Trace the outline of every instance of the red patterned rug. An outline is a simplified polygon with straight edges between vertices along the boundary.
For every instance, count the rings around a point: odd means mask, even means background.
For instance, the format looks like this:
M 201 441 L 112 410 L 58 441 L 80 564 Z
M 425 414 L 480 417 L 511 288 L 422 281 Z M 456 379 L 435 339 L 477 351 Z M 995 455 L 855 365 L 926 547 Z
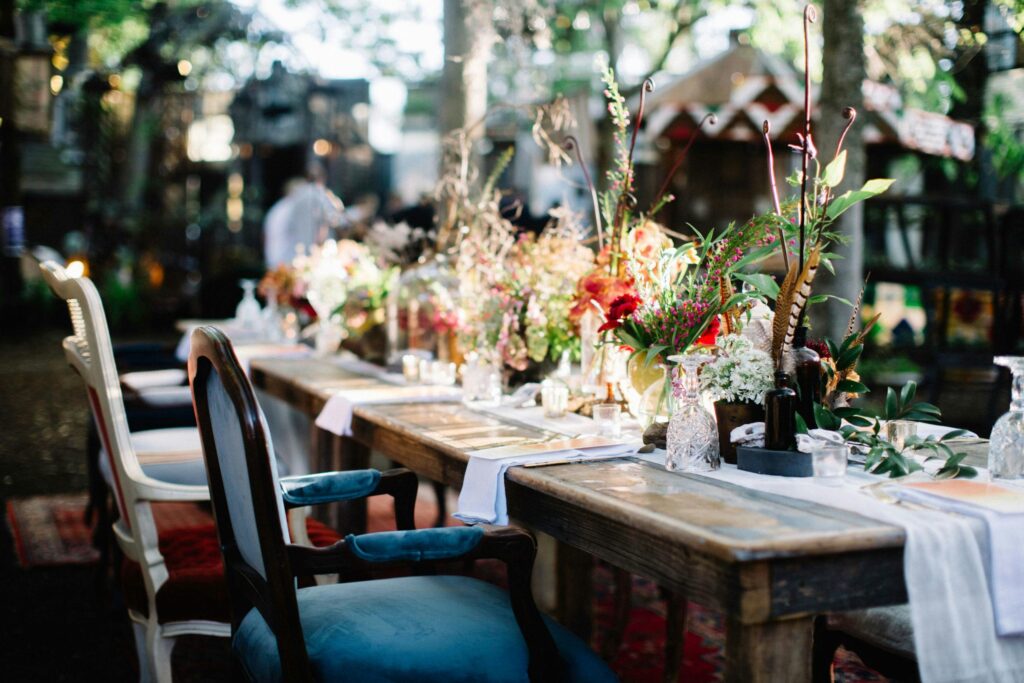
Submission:
M 91 541 L 91 528 L 85 524 L 83 512 L 88 497 L 84 494 L 64 494 L 12 499 L 7 502 L 6 520 L 10 529 L 19 563 L 23 568 L 89 564 L 95 562 L 99 556 Z
M 25 568 L 50 566 L 91 564 L 99 558 L 91 543 L 91 529 L 83 522 L 86 494 L 67 494 L 9 500 L 7 507 L 7 517 L 21 565 Z M 625 683 L 660 683 L 663 674 L 666 619 L 666 605 L 653 581 L 634 577 L 631 614 L 621 647 L 611 666 Z M 724 662 L 723 653 L 724 625 L 720 614 L 691 602 L 688 611 L 681 681 L 692 683 L 709 683 L 721 680 Z M 611 569 L 599 563 L 595 573 L 595 627 L 592 645 L 597 648 L 607 636 L 612 621 L 614 583 Z M 192 525 L 209 519 L 208 513 L 192 503 L 160 504 L 157 514 L 161 528 Z M 855 655 L 840 650 L 837 656 L 836 681 L 840 683 L 883 682 L 887 680 L 862 665 Z M 393 511 L 388 496 L 370 498 L 368 514 L 368 531 L 393 530 Z M 436 517 L 436 507 L 429 492 L 423 491 L 416 509 L 417 528 L 429 527 Z M 480 577 L 502 582 L 500 567 L 480 562 Z M 450 517 L 449 524 L 459 524 Z

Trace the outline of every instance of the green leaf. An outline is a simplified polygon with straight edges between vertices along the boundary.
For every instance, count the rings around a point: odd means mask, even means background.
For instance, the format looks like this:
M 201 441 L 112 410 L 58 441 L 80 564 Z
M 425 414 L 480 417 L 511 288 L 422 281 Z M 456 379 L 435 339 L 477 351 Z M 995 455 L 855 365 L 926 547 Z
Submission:
M 870 389 L 862 383 L 857 381 L 847 379 L 839 382 L 836 390 L 848 393 L 865 394 L 870 392 Z
M 898 396 L 891 386 L 887 390 L 884 415 L 886 419 L 896 419 L 899 414 Z
M 863 352 L 863 346 L 855 346 L 842 352 L 836 362 L 837 369 L 844 370 L 853 367 Z
M 796 429 L 797 433 L 802 434 L 807 434 L 809 430 L 806 422 L 798 412 L 796 415 L 795 413 Z
M 829 351 L 830 356 L 834 359 L 837 359 L 839 355 L 839 351 L 834 341 L 830 339 L 826 338 L 825 342 Z
M 871 420 L 863 416 L 858 415 L 854 415 L 847 418 L 847 421 L 852 425 L 859 427 L 870 427 L 873 423 Z
M 860 202 L 886 191 L 896 181 L 892 179 L 873 179 L 866 182 L 860 190 L 847 192 L 834 199 L 826 209 L 826 217 L 833 220 L 837 218 L 848 209 Z
M 841 420 L 833 414 L 825 407 L 819 404 L 814 404 L 813 408 L 815 420 L 819 428 L 836 431 L 841 425 Z
M 752 286 L 757 292 L 770 299 L 775 300 L 779 292 L 779 286 L 773 277 L 767 274 L 757 273 L 758 274 L 737 273 L 735 277 L 740 280 Z
M 940 437 L 940 441 L 945 441 L 955 439 L 963 436 L 969 433 L 968 431 L 963 429 L 957 429 L 949 432 L 945 434 Z
M 917 385 L 915 381 L 908 381 L 902 388 L 900 396 L 901 403 L 904 405 L 910 405 L 916 393 Z
M 823 174 L 823 182 L 831 188 L 835 188 L 842 182 L 844 175 L 847 156 L 847 152 L 843 149 L 826 167 Z

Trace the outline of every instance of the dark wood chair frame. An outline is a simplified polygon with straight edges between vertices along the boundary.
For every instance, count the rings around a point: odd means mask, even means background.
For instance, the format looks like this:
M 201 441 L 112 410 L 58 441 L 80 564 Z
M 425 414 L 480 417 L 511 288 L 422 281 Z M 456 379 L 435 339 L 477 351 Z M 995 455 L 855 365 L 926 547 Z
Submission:
M 886 676 L 905 683 L 918 683 L 920 679 L 919 669 L 916 661 L 868 642 L 846 632 L 828 627 L 828 615 L 820 615 L 815 618 L 813 644 L 812 675 L 814 683 L 831 683 L 834 679 L 833 670 L 835 654 L 840 646 L 856 654 L 866 666 Z
M 355 555 L 344 540 L 327 547 L 317 548 L 288 544 L 283 541 L 277 501 L 281 494 L 274 487 L 266 436 L 252 386 L 242 370 L 227 337 L 214 327 L 199 327 L 192 335 L 188 371 L 203 448 L 220 545 L 224 558 L 234 633 L 249 610 L 256 607 L 275 635 L 285 681 L 313 681 L 313 675 L 299 618 L 294 580 L 299 577 L 335 573 L 350 575 L 365 573 L 371 565 Z M 564 663 L 532 596 L 531 576 L 537 545 L 530 533 L 512 527 L 486 528 L 483 538 L 472 551 L 451 559 L 474 560 L 484 558 L 498 559 L 506 564 L 512 611 L 526 642 L 529 655 L 528 673 L 531 681 L 564 681 Z M 241 427 L 259 544 L 267 579 L 244 560 L 237 546 L 228 511 L 226 493 L 218 459 L 206 391 L 211 372 L 217 373 L 236 410 Z M 388 494 L 394 497 L 396 521 L 400 529 L 414 529 L 413 514 L 418 484 L 415 474 L 405 469 L 385 471 L 372 495 Z M 408 562 L 387 562 L 385 566 L 412 564 Z

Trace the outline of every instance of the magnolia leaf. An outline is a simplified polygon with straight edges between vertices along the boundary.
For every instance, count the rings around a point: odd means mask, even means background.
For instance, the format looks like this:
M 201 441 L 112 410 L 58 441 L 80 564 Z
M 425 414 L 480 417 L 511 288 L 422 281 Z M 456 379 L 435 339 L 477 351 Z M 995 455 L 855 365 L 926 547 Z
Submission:
M 896 419 L 899 415 L 899 403 L 897 395 L 895 391 L 891 386 L 887 390 L 884 415 L 886 419 Z
M 800 434 L 807 434 L 809 430 L 806 422 L 800 414 L 798 413 L 794 414 L 796 425 L 796 432 Z
M 836 390 L 848 393 L 863 394 L 869 393 L 870 389 L 864 384 L 854 380 L 846 379 L 839 382 Z
M 942 441 L 952 440 L 965 435 L 968 434 L 968 431 L 963 429 L 957 429 L 949 432 L 941 436 L 939 440 Z
M 841 420 L 833 414 L 826 408 L 819 404 L 814 404 L 813 408 L 815 420 L 819 428 L 833 431 L 838 430 L 841 425 Z
M 908 381 L 901 390 L 900 398 L 903 405 L 910 405 L 916 395 L 917 385 L 915 381 Z
M 834 341 L 830 339 L 826 338 L 825 342 L 828 349 L 831 357 L 834 359 L 838 358 L 839 354 L 839 351 Z
M 771 275 L 765 274 L 756 274 L 738 273 L 735 277 L 753 287 L 757 292 L 770 299 L 775 300 L 779 292 L 779 286 L 775 279 Z
M 853 415 L 846 419 L 852 425 L 856 427 L 869 427 L 873 424 L 871 420 L 865 417 L 858 415 Z
M 847 152 L 843 149 L 826 167 L 823 174 L 823 182 L 831 188 L 835 188 L 842 182 L 844 175 L 847 156 Z

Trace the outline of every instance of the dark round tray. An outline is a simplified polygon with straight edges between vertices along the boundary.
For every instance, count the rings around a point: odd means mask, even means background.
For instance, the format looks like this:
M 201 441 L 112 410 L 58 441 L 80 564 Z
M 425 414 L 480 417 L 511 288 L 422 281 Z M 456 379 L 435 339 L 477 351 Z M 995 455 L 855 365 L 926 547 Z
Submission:
M 737 467 L 741 470 L 762 474 L 790 477 L 813 477 L 813 471 L 811 455 L 794 450 L 773 450 L 741 446 L 737 450 Z

